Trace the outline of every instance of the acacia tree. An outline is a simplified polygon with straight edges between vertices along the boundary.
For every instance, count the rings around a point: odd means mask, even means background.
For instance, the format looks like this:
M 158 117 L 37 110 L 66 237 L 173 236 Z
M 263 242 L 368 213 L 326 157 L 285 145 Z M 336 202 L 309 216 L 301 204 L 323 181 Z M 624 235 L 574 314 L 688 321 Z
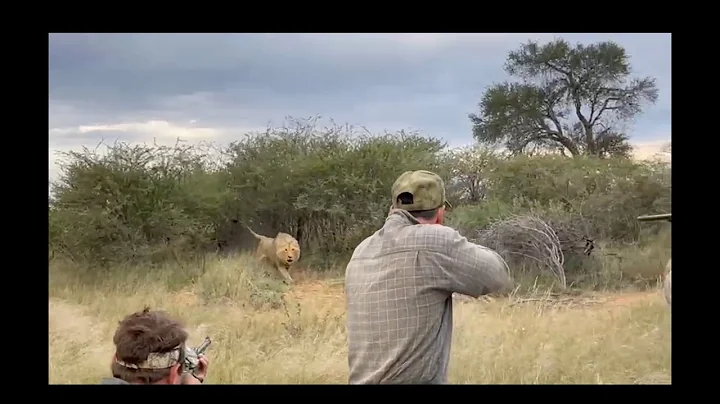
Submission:
M 578 44 L 573 47 L 565 40 L 559 39 L 542 46 L 536 42 L 530 41 L 509 54 L 504 67 L 506 72 L 521 79 L 517 82 L 504 82 L 488 88 L 479 104 L 480 114 L 470 114 L 475 139 L 480 143 L 491 144 L 503 143 L 512 153 L 521 153 L 529 147 L 541 147 L 568 152 L 572 155 L 613 156 L 628 156 L 631 151 L 627 135 L 620 130 L 620 124 L 642 112 L 643 104 L 655 103 L 659 94 L 653 77 L 630 78 L 631 69 L 628 56 L 623 47 L 613 42 L 603 42 L 586 46 Z

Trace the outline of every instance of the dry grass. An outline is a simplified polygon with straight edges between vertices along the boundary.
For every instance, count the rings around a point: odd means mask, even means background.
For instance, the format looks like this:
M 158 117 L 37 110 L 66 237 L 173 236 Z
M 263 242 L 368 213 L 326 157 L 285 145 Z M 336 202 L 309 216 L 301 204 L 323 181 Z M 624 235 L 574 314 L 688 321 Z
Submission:
M 130 271 L 121 279 L 91 284 L 81 282 L 61 266 L 51 267 L 51 288 L 49 306 L 50 383 L 95 383 L 108 376 L 114 328 L 122 317 L 147 305 L 167 310 L 185 321 L 191 334 L 191 343 L 197 344 L 208 334 L 214 341 L 207 354 L 212 362 L 207 383 L 218 384 L 284 383 L 347 383 L 347 351 L 342 283 L 306 279 L 285 292 L 271 280 L 260 281 L 244 258 L 208 262 L 203 274 L 196 275 L 192 284 L 180 288 L 172 277 L 163 279 L 163 271 L 143 275 Z M 455 307 L 455 326 L 450 375 L 450 383 L 506 384 L 561 383 L 670 383 L 670 313 L 658 291 L 622 295 L 598 295 L 551 303 L 535 300 L 506 300 L 458 302 Z

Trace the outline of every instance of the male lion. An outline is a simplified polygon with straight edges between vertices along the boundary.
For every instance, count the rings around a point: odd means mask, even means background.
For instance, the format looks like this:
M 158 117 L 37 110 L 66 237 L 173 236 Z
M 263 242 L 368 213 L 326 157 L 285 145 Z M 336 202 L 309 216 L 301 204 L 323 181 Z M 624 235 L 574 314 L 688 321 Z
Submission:
M 269 261 L 281 274 L 290 284 L 294 282 L 288 271 L 292 264 L 299 260 L 300 256 L 300 249 L 298 241 L 293 237 L 286 233 L 280 232 L 273 238 L 260 235 L 254 232 L 250 227 L 246 226 L 247 228 L 259 242 L 256 252 L 257 259 L 262 261 L 263 259 Z

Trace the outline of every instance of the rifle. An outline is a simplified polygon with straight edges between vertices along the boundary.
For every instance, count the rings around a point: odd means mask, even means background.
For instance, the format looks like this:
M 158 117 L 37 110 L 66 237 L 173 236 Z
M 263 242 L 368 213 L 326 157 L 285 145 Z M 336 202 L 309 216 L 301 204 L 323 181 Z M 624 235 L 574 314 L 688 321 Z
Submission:
M 199 356 L 204 354 L 204 353 L 211 344 L 211 339 L 206 336 L 202 344 L 195 348 L 185 348 L 185 359 L 183 365 L 183 372 L 191 372 L 198 366 L 199 362 Z
M 659 221 L 666 220 L 671 223 L 671 213 L 665 213 L 667 214 L 647 215 L 637 217 L 638 222 L 639 221 Z

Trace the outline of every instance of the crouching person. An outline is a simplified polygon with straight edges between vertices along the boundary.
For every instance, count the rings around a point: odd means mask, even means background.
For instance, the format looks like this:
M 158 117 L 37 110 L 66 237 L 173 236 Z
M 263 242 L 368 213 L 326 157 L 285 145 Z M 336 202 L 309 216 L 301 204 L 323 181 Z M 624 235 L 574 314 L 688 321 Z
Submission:
M 116 350 L 111 367 L 113 378 L 105 378 L 100 384 L 202 384 L 206 376 L 209 362 L 205 356 L 199 356 L 199 364 L 192 373 L 183 373 L 183 365 L 185 358 L 185 346 L 188 335 L 182 324 L 172 318 L 166 313 L 159 311 L 152 311 L 146 307 L 143 311 L 132 314 L 126 317 L 120 322 L 113 338 Z

